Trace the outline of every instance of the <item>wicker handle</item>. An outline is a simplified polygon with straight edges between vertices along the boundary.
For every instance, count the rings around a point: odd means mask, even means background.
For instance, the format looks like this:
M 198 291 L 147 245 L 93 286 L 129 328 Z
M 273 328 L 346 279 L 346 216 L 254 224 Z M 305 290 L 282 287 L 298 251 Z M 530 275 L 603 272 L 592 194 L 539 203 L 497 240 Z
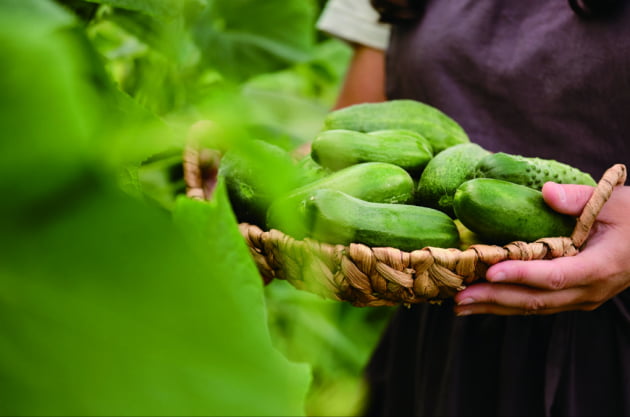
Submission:
M 622 185 L 625 183 L 627 173 L 626 166 L 622 164 L 615 164 L 606 171 L 598 183 L 592 195 L 583 210 L 577 221 L 576 226 L 571 236 L 571 240 L 576 248 L 581 248 L 587 239 L 596 218 L 603 206 L 610 197 L 615 186 Z

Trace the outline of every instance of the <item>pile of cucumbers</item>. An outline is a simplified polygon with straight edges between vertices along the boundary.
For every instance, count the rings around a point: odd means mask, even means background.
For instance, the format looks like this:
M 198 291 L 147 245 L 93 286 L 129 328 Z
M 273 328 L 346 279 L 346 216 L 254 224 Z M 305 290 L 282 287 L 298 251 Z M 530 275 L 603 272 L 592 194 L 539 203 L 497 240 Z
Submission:
M 361 243 L 373 247 L 394 247 L 406 252 L 426 247 L 463 248 L 462 241 L 502 245 L 515 241 L 530 242 L 542 237 L 569 236 L 575 227 L 576 218 L 553 211 L 543 200 L 541 188 L 546 181 L 592 185 L 597 185 L 590 175 L 566 164 L 553 160 L 488 151 L 472 141 L 457 122 L 436 108 L 417 101 L 402 99 L 378 103 L 363 103 L 330 112 L 325 119 L 323 130 L 312 140 L 310 153 L 297 162 L 283 149 L 262 141 L 254 141 L 256 159 L 246 158 L 235 151 L 229 151 L 223 156 L 219 176 L 225 181 L 229 197 L 239 221 L 251 222 L 267 229 L 275 228 L 297 239 L 310 238 L 333 244 Z M 265 178 L 264 171 L 272 165 L 275 178 Z M 463 232 L 474 239 L 463 239 Z

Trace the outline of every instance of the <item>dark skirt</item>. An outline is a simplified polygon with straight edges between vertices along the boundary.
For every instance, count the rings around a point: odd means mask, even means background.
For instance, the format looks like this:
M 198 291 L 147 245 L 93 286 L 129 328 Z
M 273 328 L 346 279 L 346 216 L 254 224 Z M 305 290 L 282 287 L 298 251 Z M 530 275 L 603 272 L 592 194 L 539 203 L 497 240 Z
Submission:
M 366 415 L 411 416 L 542 416 L 547 415 L 570 416 L 621 416 L 630 414 L 629 376 L 630 366 L 630 292 L 625 292 L 593 312 L 570 312 L 547 316 L 512 316 L 508 317 L 485 315 L 462 317 L 454 316 L 450 301 L 439 305 L 424 304 L 400 308 L 394 316 L 371 360 L 367 372 L 371 393 Z

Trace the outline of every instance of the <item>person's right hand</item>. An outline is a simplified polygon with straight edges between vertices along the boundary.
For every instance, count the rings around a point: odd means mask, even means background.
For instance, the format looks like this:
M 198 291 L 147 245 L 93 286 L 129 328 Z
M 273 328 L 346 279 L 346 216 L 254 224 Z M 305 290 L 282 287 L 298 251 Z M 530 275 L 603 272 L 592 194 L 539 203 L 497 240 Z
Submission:
M 594 310 L 613 297 L 630 287 L 630 187 L 624 186 L 615 189 L 597 217 L 586 244 L 576 256 L 555 258 L 551 260 L 540 260 L 524 261 L 510 260 L 497 263 L 488 269 L 485 282 L 474 284 L 455 295 L 455 313 L 459 315 L 478 314 L 516 315 L 549 314 L 572 310 Z M 543 189 L 543 196 L 548 204 L 558 212 L 578 216 L 595 188 L 589 186 L 546 183 Z

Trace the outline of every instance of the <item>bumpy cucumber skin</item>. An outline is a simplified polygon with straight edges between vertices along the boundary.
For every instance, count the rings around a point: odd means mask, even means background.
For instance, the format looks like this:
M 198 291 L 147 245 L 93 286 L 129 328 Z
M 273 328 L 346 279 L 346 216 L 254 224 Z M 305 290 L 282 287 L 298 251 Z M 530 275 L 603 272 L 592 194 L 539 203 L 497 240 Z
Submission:
M 413 205 L 366 202 L 339 191 L 328 189 L 321 189 L 306 201 L 305 210 L 310 236 L 317 240 L 334 244 L 347 245 L 351 243 L 361 243 L 371 247 L 393 247 L 405 251 L 412 251 L 429 246 L 447 248 L 459 246 L 459 234 L 457 226 L 449 216 L 437 210 Z
M 453 205 L 456 216 L 462 224 L 481 238 L 485 243 L 503 245 L 513 241 L 520 241 L 531 242 L 544 237 L 553 237 L 570 236 L 576 224 L 576 218 L 553 211 L 546 203 L 542 196 L 542 192 L 526 186 L 502 180 L 486 178 L 478 178 L 466 181 L 456 191 Z
M 418 182 L 416 193 L 416 204 L 440 210 L 454 218 L 453 199 L 456 189 L 465 181 L 471 178 L 479 160 L 491 152 L 472 142 L 453 146 L 436 155 L 425 167 Z
M 433 156 L 433 151 L 430 142 L 418 133 L 413 131 L 398 129 L 391 129 L 375 131 L 367 133 L 344 129 L 334 129 L 320 132 L 311 143 L 311 153 L 313 160 L 323 166 L 332 170 L 338 170 L 354 164 L 366 162 L 385 162 L 397 165 L 414 175 L 419 174 Z
M 414 182 L 409 173 L 400 167 L 392 164 L 381 162 L 367 162 L 358 164 L 333 172 L 327 176 L 311 183 L 297 188 L 272 203 L 267 210 L 266 223 L 267 227 L 280 230 L 298 239 L 306 237 L 306 231 L 304 213 L 305 201 L 317 191 L 323 189 L 332 189 L 341 191 L 366 201 L 383 203 L 402 204 L 412 202 L 414 195 Z
M 576 168 L 555 160 L 532 157 L 527 157 L 499 152 L 488 155 L 480 160 L 475 170 L 474 178 L 492 178 L 504 180 L 527 186 L 540 191 L 545 182 L 550 181 L 567 184 L 579 184 L 595 186 L 597 182 L 587 173 L 583 172 Z
M 324 130 L 341 129 L 353 130 L 361 132 L 368 132 L 387 129 L 403 129 L 415 131 L 425 137 L 431 142 L 434 153 L 436 154 L 453 145 L 469 142 L 470 140 L 466 132 L 457 122 L 435 107 L 413 100 L 403 99 L 374 103 L 362 103 L 349 106 L 330 112 L 324 120 Z

